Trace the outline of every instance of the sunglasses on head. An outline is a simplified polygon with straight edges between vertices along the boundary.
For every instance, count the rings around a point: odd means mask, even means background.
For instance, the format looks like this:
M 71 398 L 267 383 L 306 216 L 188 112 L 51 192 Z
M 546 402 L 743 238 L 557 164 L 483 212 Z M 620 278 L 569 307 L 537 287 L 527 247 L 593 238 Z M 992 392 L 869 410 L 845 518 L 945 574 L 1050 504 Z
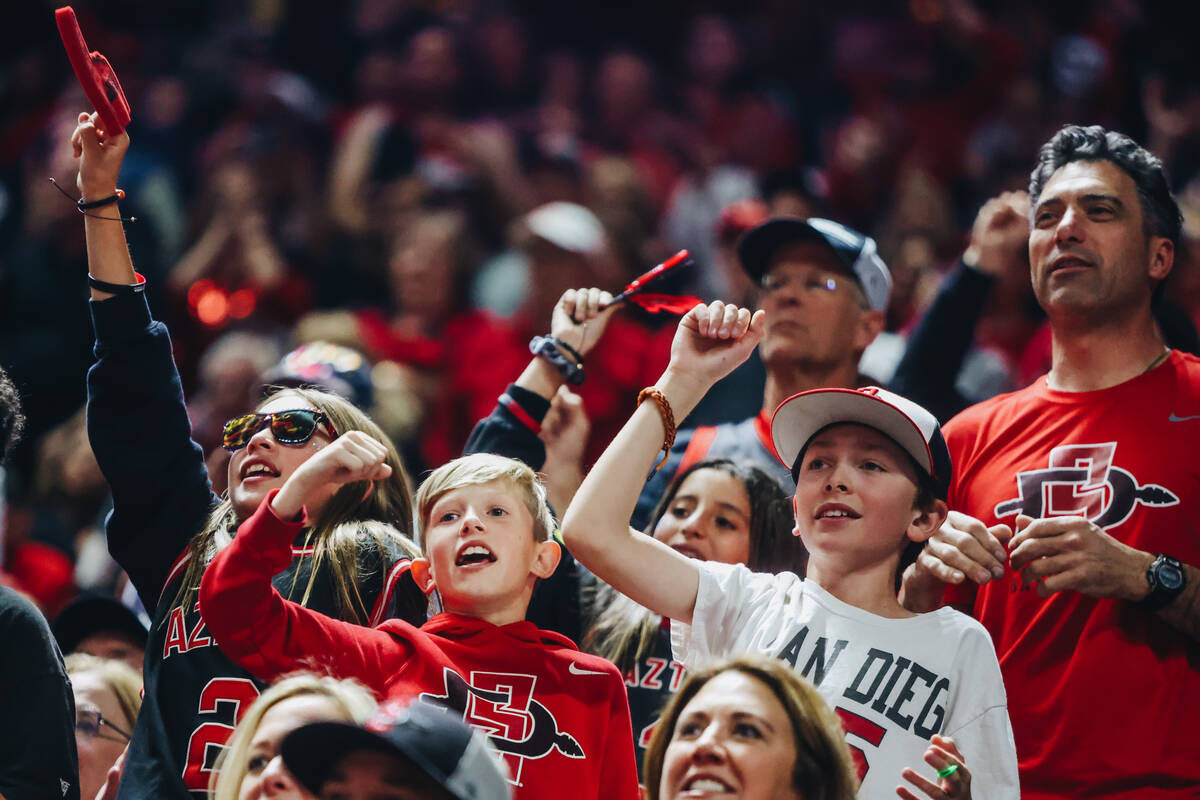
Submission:
M 268 426 L 275 440 L 282 444 L 296 446 L 304 444 L 310 440 L 320 424 L 331 439 L 338 437 L 330 421 L 324 412 L 308 409 L 297 409 L 271 413 L 251 413 L 231 419 L 225 424 L 223 434 L 223 447 L 232 452 L 243 448 L 257 432 Z

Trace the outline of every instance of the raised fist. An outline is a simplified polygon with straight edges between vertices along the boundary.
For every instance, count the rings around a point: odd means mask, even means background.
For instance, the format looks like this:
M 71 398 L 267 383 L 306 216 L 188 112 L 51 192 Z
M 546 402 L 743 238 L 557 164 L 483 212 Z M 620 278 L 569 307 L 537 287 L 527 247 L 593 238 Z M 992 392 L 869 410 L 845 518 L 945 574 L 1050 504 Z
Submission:
M 986 202 L 978 213 L 972 228 L 970 243 L 963 257 L 965 263 L 987 274 L 995 276 L 1017 272 L 1028 273 L 1028 253 L 1030 197 L 1026 191 L 1004 193 Z

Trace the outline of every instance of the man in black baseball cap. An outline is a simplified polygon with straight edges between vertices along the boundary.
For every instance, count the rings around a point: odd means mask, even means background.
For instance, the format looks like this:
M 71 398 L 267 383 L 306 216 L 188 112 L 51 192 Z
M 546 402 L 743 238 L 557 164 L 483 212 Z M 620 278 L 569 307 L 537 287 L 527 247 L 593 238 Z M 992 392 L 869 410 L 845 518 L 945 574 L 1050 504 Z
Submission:
M 133 611 L 113 597 L 99 593 L 85 592 L 74 599 L 54 618 L 51 628 L 62 652 L 66 654 L 81 652 L 101 658 L 125 661 L 141 675 L 148 632 L 147 624 Z
M 667 464 L 649 480 L 639 500 L 632 524 L 643 528 L 672 478 L 680 470 L 704 458 L 722 457 L 751 462 L 773 476 L 789 496 L 796 490 L 788 469 L 777 459 L 770 437 L 770 416 L 785 398 L 809 390 L 827 387 L 856 388 L 879 382 L 859 373 L 858 365 L 862 354 L 883 328 L 892 280 L 873 239 L 830 219 L 774 217 L 751 229 L 738 241 L 737 252 L 743 269 L 760 286 L 759 307 L 765 311 L 765 336 L 758 349 L 767 374 L 759 413 L 748 419 L 679 431 Z
M 321 798 L 410 800 L 510 800 L 511 792 L 502 762 L 481 734 L 466 725 L 456 713 L 427 702 L 417 701 L 406 707 L 394 702 L 386 703 L 378 715 L 361 727 L 350 723 L 332 722 L 311 723 L 295 730 L 282 741 L 281 752 L 286 768 L 313 794 Z

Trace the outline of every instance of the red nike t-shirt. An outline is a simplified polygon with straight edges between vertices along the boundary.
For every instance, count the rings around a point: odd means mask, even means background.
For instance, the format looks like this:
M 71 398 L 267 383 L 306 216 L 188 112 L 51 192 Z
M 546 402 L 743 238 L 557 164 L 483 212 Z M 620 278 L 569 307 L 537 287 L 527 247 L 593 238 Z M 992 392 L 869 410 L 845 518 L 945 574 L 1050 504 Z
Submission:
M 1134 798 L 1195 797 L 1200 783 L 1200 645 L 1132 602 L 1092 598 L 1070 590 L 1043 599 L 1012 572 L 980 588 L 973 598 L 974 614 L 992 634 L 1007 689 L 1024 799 L 1106 797 Z M 1165 553 L 1193 565 L 1200 565 L 1200 359 L 1174 351 L 1162 367 L 1107 390 L 1073 393 L 1050 390 L 1044 377 L 1022 391 L 1000 396 L 966 410 L 944 428 L 955 468 L 949 506 L 992 524 L 1014 525 L 1018 511 L 1034 517 L 1085 515 L 1119 541 L 1148 553 Z M 952 586 L 950 601 L 972 603 L 970 594 Z

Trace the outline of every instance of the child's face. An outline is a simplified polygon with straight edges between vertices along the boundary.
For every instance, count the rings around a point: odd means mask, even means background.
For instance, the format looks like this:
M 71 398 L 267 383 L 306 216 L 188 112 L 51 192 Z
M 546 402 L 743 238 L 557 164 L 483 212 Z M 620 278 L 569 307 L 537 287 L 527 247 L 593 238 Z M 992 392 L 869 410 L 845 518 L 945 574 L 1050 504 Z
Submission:
M 461 487 L 450 491 L 437 500 L 428 514 L 424 538 L 426 556 L 433 585 L 438 589 L 448 610 L 488 618 L 494 610 L 520 599 L 524 591 L 531 590 L 535 579 L 549 577 L 558 559 L 549 560 L 549 553 L 557 554 L 557 546 L 550 542 L 537 543 L 533 536 L 533 518 L 515 487 L 502 479 L 488 483 Z
M 798 476 L 795 503 L 797 527 L 805 545 L 813 556 L 830 556 L 847 566 L 870 564 L 899 555 L 908 538 L 918 534 L 910 528 L 923 513 L 913 508 L 918 488 L 918 473 L 910 458 L 892 439 L 872 428 L 857 424 L 843 424 L 830 427 L 817 435 L 804 453 Z
M 745 563 L 749 560 L 750 542 L 750 504 L 746 490 L 741 481 L 723 470 L 711 468 L 694 470 L 685 478 L 655 527 L 654 537 L 689 557 L 726 563 Z
M 318 426 L 310 440 L 298 445 L 287 445 L 276 441 L 268 426 L 253 435 L 247 445 L 232 453 L 228 465 L 228 494 L 238 520 L 244 520 L 255 512 L 262 501 L 272 489 L 280 488 L 297 469 L 332 441 L 323 426 Z M 285 392 L 258 409 L 259 413 L 273 413 L 296 409 L 316 410 L 312 404 L 297 396 Z M 315 518 L 339 487 L 330 484 L 320 492 L 306 499 L 305 506 L 310 518 Z

